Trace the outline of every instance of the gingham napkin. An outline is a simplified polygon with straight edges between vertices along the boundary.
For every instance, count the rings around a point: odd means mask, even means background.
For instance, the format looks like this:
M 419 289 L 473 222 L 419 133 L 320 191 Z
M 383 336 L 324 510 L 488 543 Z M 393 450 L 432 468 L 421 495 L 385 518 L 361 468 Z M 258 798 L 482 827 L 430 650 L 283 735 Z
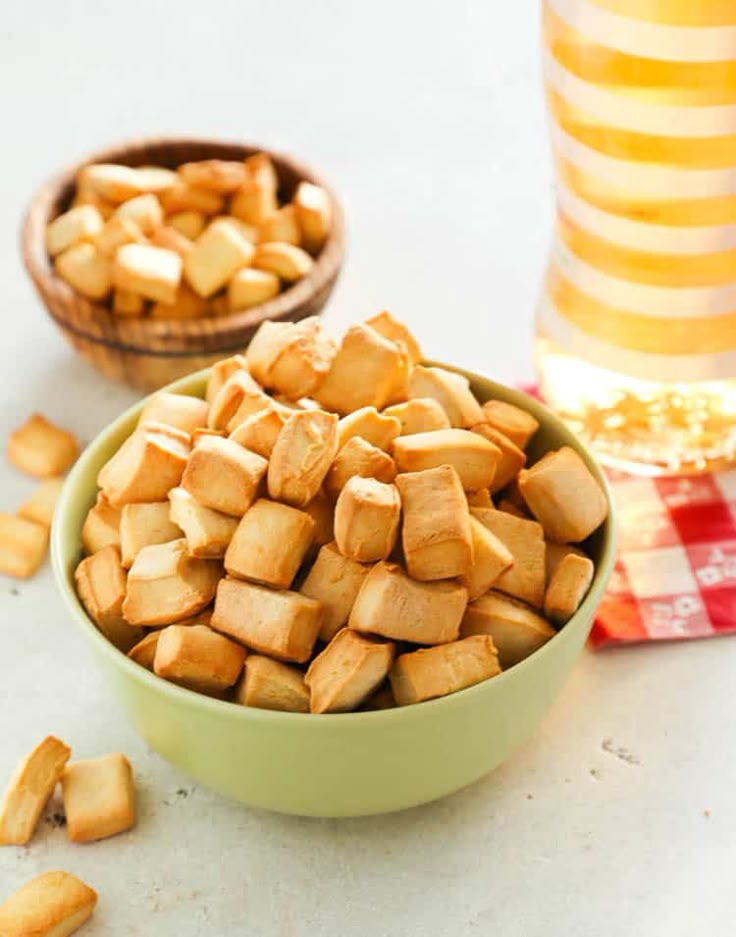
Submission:
M 618 554 L 614 573 L 597 615 L 590 639 L 593 648 L 642 641 L 696 638 L 736 631 L 736 469 L 718 474 L 677 478 L 645 479 L 608 471 L 616 509 L 619 531 Z
M 622 644 L 662 640 L 678 640 L 736 633 L 736 470 L 709 475 L 654 479 L 642 478 L 606 469 L 614 500 L 618 530 L 618 554 L 612 579 L 598 610 L 588 643 L 595 649 Z M 541 400 L 537 386 L 523 384 L 520 389 Z

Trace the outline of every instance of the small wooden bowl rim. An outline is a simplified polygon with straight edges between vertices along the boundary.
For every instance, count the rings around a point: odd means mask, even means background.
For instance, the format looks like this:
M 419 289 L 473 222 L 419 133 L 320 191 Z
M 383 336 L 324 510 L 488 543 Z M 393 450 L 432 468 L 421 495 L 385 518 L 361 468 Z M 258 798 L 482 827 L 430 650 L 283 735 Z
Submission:
M 343 212 L 334 191 L 306 164 L 289 155 L 255 144 L 209 138 L 153 137 L 140 138 L 95 151 L 54 175 L 35 193 L 26 212 L 21 231 L 21 251 L 26 268 L 35 283 L 51 284 L 60 301 L 55 310 L 48 306 L 51 316 L 64 328 L 97 343 L 116 348 L 167 356 L 204 351 L 241 349 L 255 329 L 265 320 L 298 319 L 296 311 L 337 277 L 344 258 L 346 237 Z M 333 209 L 332 228 L 312 270 L 273 299 L 249 310 L 216 317 L 210 316 L 199 319 L 171 319 L 129 318 L 117 316 L 104 304 L 90 300 L 78 293 L 56 273 L 45 247 L 45 229 L 57 212 L 57 206 L 65 191 L 73 188 L 78 171 L 85 165 L 103 162 L 127 164 L 132 157 L 141 166 L 140 156 L 150 156 L 151 149 L 180 148 L 185 151 L 188 147 L 208 150 L 207 158 L 240 159 L 263 151 L 272 158 L 278 170 L 285 168 L 300 179 L 319 185 L 329 193 Z M 78 320 L 73 323 L 59 313 L 59 306 L 74 303 L 89 316 L 89 330 L 79 329 Z M 115 323 L 116 341 L 109 339 L 111 320 Z

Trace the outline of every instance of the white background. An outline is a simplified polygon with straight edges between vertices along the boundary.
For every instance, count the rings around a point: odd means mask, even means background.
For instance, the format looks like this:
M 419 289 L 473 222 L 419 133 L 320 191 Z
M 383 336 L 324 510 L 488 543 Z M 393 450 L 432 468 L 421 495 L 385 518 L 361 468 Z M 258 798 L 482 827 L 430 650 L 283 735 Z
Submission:
M 247 810 L 195 787 L 145 748 L 118 715 L 61 605 L 47 568 L 29 583 L 0 580 L 0 784 L 22 754 L 50 731 L 60 735 L 80 757 L 121 749 L 137 769 L 140 819 L 134 832 L 92 846 L 72 846 L 62 830 L 45 821 L 29 849 L 0 849 L 0 899 L 43 869 L 63 867 L 99 889 L 100 906 L 84 934 L 248 937 L 468 937 L 493 933 L 511 937 L 683 937 L 733 934 L 733 881 L 736 862 L 734 643 L 728 640 L 587 654 L 534 739 L 492 776 L 440 803 L 389 817 L 348 821 L 294 819 Z M 335 329 L 386 306 L 412 324 L 429 354 L 510 382 L 531 375 L 532 316 L 550 227 L 551 178 L 538 65 L 538 1 L 286 2 L 39 0 L 0 5 L 0 274 L 2 310 L 0 438 L 37 408 L 88 440 L 136 396 L 106 383 L 73 355 L 51 325 L 22 271 L 17 248 L 17 227 L 30 193 L 50 172 L 98 146 L 141 134 L 210 134 L 261 142 L 299 154 L 332 181 L 344 199 L 350 227 L 351 255 L 326 317 Z M 33 485 L 4 464 L 0 468 L 1 509 L 13 511 Z

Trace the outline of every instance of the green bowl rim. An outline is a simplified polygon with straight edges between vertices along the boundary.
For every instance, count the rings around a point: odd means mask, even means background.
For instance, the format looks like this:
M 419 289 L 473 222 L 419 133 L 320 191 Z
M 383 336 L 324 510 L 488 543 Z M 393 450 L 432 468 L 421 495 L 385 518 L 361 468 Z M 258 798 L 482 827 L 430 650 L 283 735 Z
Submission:
M 498 383 L 481 375 L 447 364 L 428 360 L 425 365 L 442 367 L 464 375 L 472 382 L 482 382 L 500 390 L 505 399 L 533 413 L 540 423 L 550 423 L 569 438 L 569 444 L 579 452 L 604 490 L 609 510 L 603 526 L 601 553 L 590 589 L 578 610 L 553 638 L 527 658 L 493 678 L 443 697 L 408 706 L 379 710 L 331 714 L 293 713 L 244 706 L 206 696 L 168 682 L 133 661 L 115 647 L 97 628 L 88 616 L 67 576 L 63 561 L 65 520 L 78 485 L 90 461 L 107 440 L 140 413 L 150 394 L 128 408 L 99 433 L 85 448 L 66 479 L 57 506 L 51 532 L 51 558 L 54 577 L 69 610 L 82 631 L 110 658 L 111 663 L 122 668 L 131 678 L 177 703 L 204 709 L 237 720 L 253 719 L 275 724 L 300 722 L 303 727 L 318 731 L 326 725 L 354 726 L 356 722 L 375 725 L 382 720 L 425 718 L 438 708 L 466 704 L 473 694 L 480 695 L 507 681 L 520 678 L 529 667 L 537 665 L 553 651 L 557 643 L 585 626 L 586 619 L 592 619 L 614 567 L 616 552 L 616 525 L 610 488 L 600 466 L 590 452 L 549 408 L 527 393 Z M 190 393 L 191 386 L 206 380 L 211 368 L 205 368 L 177 380 L 155 392 Z

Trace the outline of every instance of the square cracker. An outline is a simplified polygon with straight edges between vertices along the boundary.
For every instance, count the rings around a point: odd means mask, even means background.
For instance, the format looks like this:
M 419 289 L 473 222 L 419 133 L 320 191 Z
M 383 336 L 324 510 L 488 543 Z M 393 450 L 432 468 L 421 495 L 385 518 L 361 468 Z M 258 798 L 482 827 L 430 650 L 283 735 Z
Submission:
M 135 800 L 132 768 L 127 758 L 118 752 L 75 762 L 67 766 L 61 778 L 62 792 L 68 835 L 73 842 L 86 842 L 112 836 L 131 828 L 135 822 Z

